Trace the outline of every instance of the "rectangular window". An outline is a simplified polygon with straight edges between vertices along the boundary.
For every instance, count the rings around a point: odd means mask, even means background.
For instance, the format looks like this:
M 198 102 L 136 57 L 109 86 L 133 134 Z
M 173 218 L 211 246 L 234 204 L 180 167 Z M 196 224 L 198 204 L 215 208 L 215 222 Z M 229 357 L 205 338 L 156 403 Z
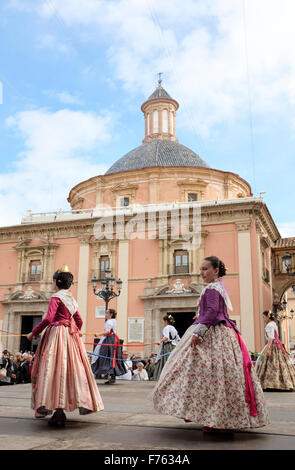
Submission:
M 158 129 L 159 124 L 158 123 L 158 111 L 154 111 L 153 114 L 153 133 L 158 133 L 159 130 Z
M 109 269 L 110 269 L 110 261 L 108 256 L 101 256 L 100 259 L 100 279 L 104 279 L 105 277 L 105 271 Z
M 177 274 L 181 274 L 188 273 L 189 271 L 189 265 L 188 252 L 186 251 L 178 250 L 174 252 L 174 273 Z
M 130 198 L 128 197 L 123 197 L 120 199 L 120 203 L 121 207 L 128 207 L 130 203 Z
M 168 133 L 168 112 L 165 108 L 162 112 L 162 127 L 163 133 Z
M 33 282 L 36 281 L 41 281 L 42 267 L 40 260 L 35 260 L 30 262 L 29 273 L 28 280 Z
M 194 202 L 198 200 L 198 195 L 195 193 L 188 193 L 188 202 Z

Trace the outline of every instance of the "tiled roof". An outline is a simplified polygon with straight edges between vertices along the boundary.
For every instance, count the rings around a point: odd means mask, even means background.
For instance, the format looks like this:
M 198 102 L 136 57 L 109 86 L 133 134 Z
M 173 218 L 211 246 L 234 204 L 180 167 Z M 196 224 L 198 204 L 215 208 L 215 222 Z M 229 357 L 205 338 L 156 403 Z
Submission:
M 183 145 L 169 140 L 153 140 L 155 141 L 150 141 L 132 150 L 114 163 L 105 174 L 117 173 L 122 171 L 138 169 L 157 166 L 164 167 L 182 166 L 195 167 L 210 167 L 205 161 L 201 159 L 199 155 Z
M 160 86 L 159 85 L 150 97 L 149 97 L 147 101 L 154 99 L 161 98 L 165 98 L 172 99 L 171 97 L 161 85 Z
M 275 248 L 294 248 L 295 246 L 295 237 L 291 237 L 287 238 L 282 238 L 276 241 L 275 246 Z

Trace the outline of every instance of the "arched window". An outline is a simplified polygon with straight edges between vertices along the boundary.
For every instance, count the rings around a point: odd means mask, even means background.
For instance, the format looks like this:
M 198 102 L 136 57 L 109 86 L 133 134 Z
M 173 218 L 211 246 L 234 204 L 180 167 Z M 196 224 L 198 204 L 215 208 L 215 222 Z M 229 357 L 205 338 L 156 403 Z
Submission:
M 159 129 L 159 125 L 158 112 L 156 109 L 153 113 L 153 133 L 158 133 Z
M 171 113 L 171 125 L 170 123 L 171 127 L 171 134 L 174 134 L 174 115 L 172 111 Z
M 147 135 L 151 134 L 150 133 L 150 115 L 151 114 L 147 113 Z
M 168 110 L 164 109 L 162 113 L 162 125 L 163 133 L 168 133 Z

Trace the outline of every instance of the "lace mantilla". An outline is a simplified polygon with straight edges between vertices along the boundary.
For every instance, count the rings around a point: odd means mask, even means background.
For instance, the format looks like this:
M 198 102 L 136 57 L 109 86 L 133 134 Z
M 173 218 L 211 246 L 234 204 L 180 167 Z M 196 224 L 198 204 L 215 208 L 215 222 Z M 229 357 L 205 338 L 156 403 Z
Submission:
M 226 289 L 222 280 L 220 279 L 218 279 L 210 283 L 203 289 L 201 293 L 200 298 L 201 299 L 207 289 L 214 289 L 218 291 L 219 293 L 223 298 L 227 307 L 232 311 L 233 309 L 228 293 Z
M 72 293 L 65 289 L 61 289 L 52 295 L 51 297 L 56 297 L 60 299 L 64 304 L 71 314 L 72 315 L 74 315 L 78 309 L 78 305 L 77 301 L 73 297 Z

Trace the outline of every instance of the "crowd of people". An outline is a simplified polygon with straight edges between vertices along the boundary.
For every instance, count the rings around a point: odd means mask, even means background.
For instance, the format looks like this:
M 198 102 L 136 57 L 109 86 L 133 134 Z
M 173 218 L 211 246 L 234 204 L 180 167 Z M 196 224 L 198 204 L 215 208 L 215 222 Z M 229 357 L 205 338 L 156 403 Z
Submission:
M 0 360 L 0 385 L 10 385 L 26 383 L 31 383 L 31 372 L 34 359 L 34 352 L 30 351 L 25 351 L 17 352 L 14 354 L 10 353 L 6 348 L 2 353 Z
M 10 353 L 7 349 L 2 352 L 0 359 L 0 370 L 5 368 L 6 372 L 4 376 L 0 378 L 0 385 L 9 385 L 31 383 L 31 372 L 34 361 L 35 352 L 31 351 L 22 351 L 14 353 Z M 129 359 L 127 351 L 123 351 L 122 357 L 127 373 L 117 377 L 117 379 L 139 381 L 155 380 L 154 378 L 155 364 L 157 356 L 153 351 L 148 359 L 144 359 L 140 356 L 132 354 Z M 102 374 L 99 378 L 105 378 Z

